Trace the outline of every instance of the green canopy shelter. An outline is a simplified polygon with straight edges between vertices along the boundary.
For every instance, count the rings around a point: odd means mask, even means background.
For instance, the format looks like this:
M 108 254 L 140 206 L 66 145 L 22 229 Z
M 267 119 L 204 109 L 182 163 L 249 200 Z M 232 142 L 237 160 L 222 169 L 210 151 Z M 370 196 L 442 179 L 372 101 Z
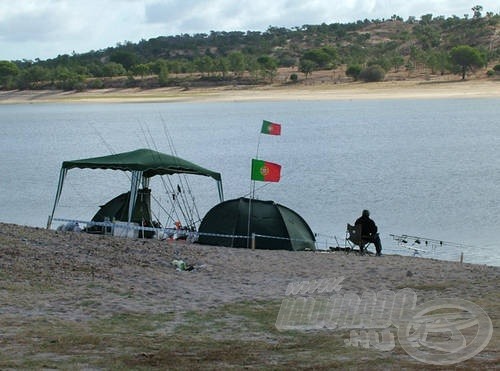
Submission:
M 240 198 L 222 202 L 212 208 L 203 219 L 200 225 L 198 242 L 202 244 L 247 248 L 252 234 L 256 234 L 255 243 L 255 248 L 264 249 L 280 249 L 297 251 L 302 250 L 315 250 L 315 238 L 314 234 L 304 219 L 294 211 L 273 201 L 267 201 L 245 198 Z
M 159 175 L 186 174 L 191 174 L 211 177 L 216 180 L 219 194 L 220 201 L 223 201 L 223 194 L 221 174 L 198 165 L 178 157 L 147 149 L 139 149 L 132 151 L 111 155 L 63 162 L 61 167 L 58 186 L 52 212 L 47 223 L 47 228 L 50 228 L 55 211 L 60 198 L 65 178 L 68 170 L 76 168 L 85 169 L 106 169 L 126 171 L 132 172 L 130 194 L 130 199 L 128 211 L 128 221 L 130 223 L 138 191 L 141 182 L 144 188 L 148 187 L 150 178 Z

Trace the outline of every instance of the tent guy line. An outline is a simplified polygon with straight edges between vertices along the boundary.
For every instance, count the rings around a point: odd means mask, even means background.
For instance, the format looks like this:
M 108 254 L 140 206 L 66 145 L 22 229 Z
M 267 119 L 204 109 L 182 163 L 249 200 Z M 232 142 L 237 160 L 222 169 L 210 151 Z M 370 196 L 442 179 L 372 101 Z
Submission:
M 136 225 L 133 223 L 125 225 L 119 227 L 130 230 L 157 232 L 165 232 L 168 236 L 179 231 L 176 228 L 162 227 L 151 227 Z M 75 219 L 57 218 L 53 218 L 53 221 L 68 223 L 92 225 L 111 228 L 116 224 L 111 221 L 98 222 L 92 221 L 87 221 Z M 216 233 L 186 231 L 182 231 L 189 235 L 200 236 L 231 238 L 247 239 L 250 236 L 244 235 L 232 235 Z M 253 233 L 250 238 L 257 237 L 269 239 L 274 239 L 303 242 L 307 242 L 310 240 L 266 235 Z

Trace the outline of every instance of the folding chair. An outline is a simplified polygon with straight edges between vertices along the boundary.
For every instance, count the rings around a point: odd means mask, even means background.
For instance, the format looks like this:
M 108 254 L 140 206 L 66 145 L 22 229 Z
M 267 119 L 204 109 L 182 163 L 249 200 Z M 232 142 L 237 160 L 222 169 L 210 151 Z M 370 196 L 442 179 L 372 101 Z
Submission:
M 359 248 L 359 253 L 362 255 L 366 253 L 368 245 L 371 243 L 362 239 L 361 228 L 363 227 L 360 225 L 353 226 L 347 223 L 345 243 L 345 251 L 348 252 L 353 251 L 356 246 Z

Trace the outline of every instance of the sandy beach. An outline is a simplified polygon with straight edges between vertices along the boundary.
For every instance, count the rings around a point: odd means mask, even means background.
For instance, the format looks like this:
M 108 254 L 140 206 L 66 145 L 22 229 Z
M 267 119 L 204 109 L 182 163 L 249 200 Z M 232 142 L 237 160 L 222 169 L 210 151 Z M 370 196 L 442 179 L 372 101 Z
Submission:
M 493 335 L 486 348 L 477 355 L 456 365 L 466 369 L 495 369 L 500 361 L 500 268 L 487 266 L 390 255 L 379 257 L 334 252 L 326 253 L 235 249 L 186 243 L 178 241 L 141 240 L 55 231 L 0 223 L 0 325 L 0 369 L 30 368 L 99 369 L 147 368 L 204 369 L 262 368 L 267 369 L 330 369 L 334 368 L 383 369 L 443 368 L 423 363 L 409 356 L 398 343 L 389 351 L 344 345 L 349 338 L 349 330 L 277 331 L 276 320 L 289 283 L 319 280 L 341 281 L 341 291 L 361 295 L 366 291 L 411 289 L 416 293 L 419 305 L 431 300 L 450 298 L 467 300 L 482 308 L 493 322 Z M 190 271 L 178 271 L 171 261 L 180 259 L 194 269 Z
M 383 99 L 424 99 L 447 98 L 500 98 L 500 80 L 493 79 L 455 80 L 446 79 L 426 80 L 388 81 L 377 83 L 341 83 L 323 82 L 319 80 L 310 83 L 300 84 L 281 84 L 261 86 L 231 86 L 204 88 L 194 88 L 186 89 L 178 87 L 161 88 L 144 90 L 139 88 L 129 89 L 109 89 L 91 90 L 80 92 L 71 91 L 67 92 L 46 90 L 34 91 L 0 91 L 0 104 L 81 102 L 102 103 L 131 102 L 169 102 L 232 101 L 239 102 L 243 101 L 324 100 Z

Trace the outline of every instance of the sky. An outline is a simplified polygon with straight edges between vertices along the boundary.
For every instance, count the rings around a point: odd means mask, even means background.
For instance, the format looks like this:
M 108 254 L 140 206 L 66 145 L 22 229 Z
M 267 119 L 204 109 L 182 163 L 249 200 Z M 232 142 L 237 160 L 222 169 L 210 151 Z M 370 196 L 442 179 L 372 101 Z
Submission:
M 465 14 L 472 16 L 472 6 L 483 5 L 483 15 L 487 12 L 500 13 L 500 2 L 496 0 L 423 0 L 239 0 L 0 0 L 0 60 L 45 60 L 65 54 L 82 53 L 104 49 L 127 41 L 136 43 L 143 39 L 183 34 L 209 33 L 213 31 L 265 31 L 270 26 L 292 28 L 306 25 L 356 22 L 365 19 L 387 19 L 396 14 L 406 20 L 411 16 L 418 18 L 426 14 L 449 17 L 454 15 L 463 18 Z

